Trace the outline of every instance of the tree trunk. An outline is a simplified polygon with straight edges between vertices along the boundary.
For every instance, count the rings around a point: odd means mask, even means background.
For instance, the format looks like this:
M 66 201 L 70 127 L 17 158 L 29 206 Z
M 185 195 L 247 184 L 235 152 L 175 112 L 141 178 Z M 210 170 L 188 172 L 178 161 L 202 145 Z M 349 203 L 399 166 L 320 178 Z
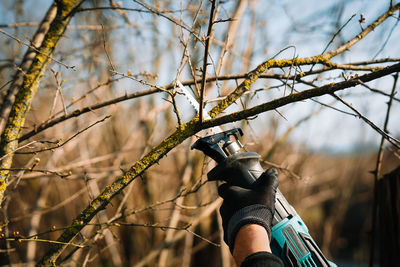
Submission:
M 379 231 L 378 229 L 380 246 L 380 266 L 398 266 L 400 265 L 398 257 L 398 253 L 400 252 L 400 165 L 397 169 L 383 176 L 384 177 L 378 181 L 378 213 Z

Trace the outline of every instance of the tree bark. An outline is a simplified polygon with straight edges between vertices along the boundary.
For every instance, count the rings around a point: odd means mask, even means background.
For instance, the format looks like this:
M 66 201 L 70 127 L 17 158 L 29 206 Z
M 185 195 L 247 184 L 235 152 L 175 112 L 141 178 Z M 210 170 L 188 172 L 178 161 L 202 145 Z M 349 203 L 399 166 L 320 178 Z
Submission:
M 380 251 L 380 266 L 386 267 L 387 266 L 398 266 L 399 263 L 398 254 L 400 250 L 400 165 L 398 168 L 383 176 L 383 178 L 378 181 L 378 220 L 379 224 L 378 227 Z
M 53 21 L 56 15 L 57 11 L 57 6 L 55 1 L 50 7 L 38 28 L 31 42 L 31 47 L 28 48 L 20 65 L 17 71 L 14 76 L 11 84 L 4 98 L 0 108 L 0 132 L 2 132 L 4 128 L 6 123 L 6 119 L 10 112 L 12 106 L 15 100 L 15 97 L 19 90 L 22 86 L 24 81 L 24 75 L 26 71 L 28 71 L 33 61 L 37 55 L 36 49 L 39 49 L 44 39 L 44 38 L 50 27 L 51 22 Z
M 2 170 L 0 172 L 0 203 L 2 203 L 7 184 L 9 173 L 13 159 L 13 154 L 18 146 L 18 140 L 21 130 L 24 125 L 26 115 L 30 109 L 31 104 L 43 76 L 59 41 L 63 36 L 68 24 L 76 9 L 84 0 L 65 0 L 63 1 L 55 1 L 57 8 L 57 13 L 40 47 L 37 51 L 36 55 L 31 65 L 24 75 L 22 84 L 15 99 L 14 103 L 11 108 L 7 123 L 1 137 L 0 150 L 0 155 L 4 157 L 1 162 L 0 167 Z

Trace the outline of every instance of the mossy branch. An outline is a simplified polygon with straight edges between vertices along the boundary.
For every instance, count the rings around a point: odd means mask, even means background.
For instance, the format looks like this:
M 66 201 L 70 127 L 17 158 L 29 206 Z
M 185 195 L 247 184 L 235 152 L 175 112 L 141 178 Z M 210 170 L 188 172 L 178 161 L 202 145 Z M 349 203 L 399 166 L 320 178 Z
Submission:
M 18 145 L 18 138 L 25 121 L 25 117 L 30 108 L 33 99 L 46 69 L 51 59 L 50 59 L 59 41 L 63 35 L 71 18 L 73 11 L 81 4 L 82 0 L 65 0 L 63 1 L 56 1 L 57 5 L 57 12 L 56 16 L 52 22 L 48 31 L 29 69 L 24 75 L 22 84 L 17 94 L 9 115 L 8 120 L 1 138 L 0 149 L 0 155 L 5 155 L 17 149 Z M 9 172 L 8 170 L 0 170 L 0 203 L 2 202 L 6 188 Z M 13 153 L 12 153 L 1 161 L 0 169 L 10 169 L 13 159 Z
M 24 73 L 29 69 L 33 60 L 37 54 L 36 50 L 41 44 L 49 28 L 51 23 L 55 17 L 57 12 L 57 6 L 55 2 L 50 6 L 45 16 L 39 26 L 31 42 L 31 47 L 28 48 L 15 74 L 0 107 L 0 132 L 5 125 L 5 121 L 10 111 L 15 99 L 15 95 L 18 93 L 18 89 L 22 86 Z
M 368 82 L 400 71 L 400 62 L 386 68 L 345 81 L 337 83 L 332 83 L 319 87 L 314 88 L 291 94 L 285 97 L 279 98 L 269 102 L 261 104 L 249 109 L 240 111 L 221 117 L 205 121 L 202 124 L 202 128 L 210 128 L 215 126 L 224 124 L 249 118 L 258 114 L 284 106 L 291 103 L 297 102 L 316 97 L 329 94 L 330 95 L 337 91 L 356 86 L 362 83 Z M 400 143 L 394 138 L 383 132 L 378 130 L 381 135 L 396 147 L 399 147 Z
M 328 58 L 331 58 L 346 51 L 347 50 L 352 46 L 362 39 L 379 25 L 383 22 L 389 17 L 393 15 L 394 12 L 400 9 L 400 3 L 390 7 L 390 9 L 383 14 L 377 19 L 357 35 L 347 42 L 336 49 L 333 50 L 325 54 Z

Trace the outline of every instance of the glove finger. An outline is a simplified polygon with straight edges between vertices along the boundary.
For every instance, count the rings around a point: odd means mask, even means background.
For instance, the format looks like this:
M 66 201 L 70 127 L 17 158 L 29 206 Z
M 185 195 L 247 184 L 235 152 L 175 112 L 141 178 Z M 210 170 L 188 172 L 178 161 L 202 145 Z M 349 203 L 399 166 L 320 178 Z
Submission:
M 273 176 L 278 176 L 278 171 L 273 167 L 270 168 L 266 170 L 268 171 L 265 171 L 266 175 Z
M 227 183 L 224 183 L 218 187 L 218 193 L 224 200 L 233 201 L 231 200 L 239 199 L 246 194 L 246 192 L 250 191 L 250 190 L 237 186 L 231 185 Z
M 275 189 L 277 188 L 279 183 L 278 178 L 278 173 L 276 169 L 274 168 L 270 168 L 266 171 L 257 179 L 255 188 L 259 188 L 262 189 L 268 187 L 272 187 Z
M 218 188 L 218 192 L 219 196 L 223 198 L 224 199 L 226 199 L 227 193 L 227 191 L 230 186 L 229 184 L 225 183 L 221 185 Z

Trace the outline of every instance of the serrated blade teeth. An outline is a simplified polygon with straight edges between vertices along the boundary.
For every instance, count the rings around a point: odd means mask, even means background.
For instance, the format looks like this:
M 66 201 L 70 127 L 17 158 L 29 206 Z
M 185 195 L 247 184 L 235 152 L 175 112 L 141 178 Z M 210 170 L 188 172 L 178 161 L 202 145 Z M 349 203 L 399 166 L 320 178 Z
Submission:
M 178 92 L 182 93 L 188 100 L 189 102 L 193 107 L 196 112 L 199 113 L 200 107 L 199 103 L 198 102 L 192 95 L 183 85 L 179 80 L 176 80 L 176 84 L 178 85 Z M 218 126 L 208 129 L 210 135 L 211 134 L 222 132 L 222 129 Z M 211 119 L 211 118 L 207 112 L 203 112 L 203 115 L 204 119 Z
M 180 92 L 186 97 L 189 102 L 193 107 L 198 114 L 199 110 L 199 103 L 197 101 L 188 91 L 182 84 L 178 79 L 176 82 L 179 88 L 179 92 Z

